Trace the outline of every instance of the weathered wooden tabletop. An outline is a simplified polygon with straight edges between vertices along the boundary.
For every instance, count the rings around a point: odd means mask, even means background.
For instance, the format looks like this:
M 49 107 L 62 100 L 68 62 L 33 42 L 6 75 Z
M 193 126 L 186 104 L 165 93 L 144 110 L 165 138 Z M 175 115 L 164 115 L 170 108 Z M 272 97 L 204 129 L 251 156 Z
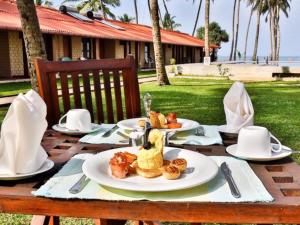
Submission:
M 233 223 L 300 223 L 300 166 L 294 162 L 291 158 L 267 163 L 250 163 L 252 168 L 270 193 L 276 200 L 271 203 L 201 203 L 187 202 L 181 203 L 138 201 L 131 202 L 117 201 L 83 200 L 63 200 L 35 197 L 31 195 L 31 191 L 36 189 L 61 168 L 62 165 L 74 155 L 78 153 L 94 153 L 114 148 L 118 146 L 106 145 L 99 145 L 83 144 L 78 142 L 78 137 L 65 136 L 52 131 L 47 131 L 43 139 L 43 145 L 49 154 L 49 157 L 56 163 L 55 168 L 46 173 L 26 180 L 9 182 L 5 181 L 0 181 L 0 212 L 61 216 L 115 219 L 128 219 L 150 221 L 156 220 L 165 221 L 200 222 Z M 212 146 L 180 146 L 182 147 L 208 155 L 226 155 L 224 146 L 216 145 Z M 231 144 L 235 142 L 235 138 L 223 137 L 225 145 Z

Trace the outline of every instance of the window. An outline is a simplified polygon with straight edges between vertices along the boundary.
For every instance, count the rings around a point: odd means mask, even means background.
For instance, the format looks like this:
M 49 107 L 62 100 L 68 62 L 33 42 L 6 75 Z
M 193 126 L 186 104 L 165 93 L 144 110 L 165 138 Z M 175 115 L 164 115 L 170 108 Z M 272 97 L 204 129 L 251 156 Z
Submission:
M 89 38 L 82 38 L 82 57 L 84 57 L 86 59 L 91 59 L 92 57 L 92 50 L 91 39 Z

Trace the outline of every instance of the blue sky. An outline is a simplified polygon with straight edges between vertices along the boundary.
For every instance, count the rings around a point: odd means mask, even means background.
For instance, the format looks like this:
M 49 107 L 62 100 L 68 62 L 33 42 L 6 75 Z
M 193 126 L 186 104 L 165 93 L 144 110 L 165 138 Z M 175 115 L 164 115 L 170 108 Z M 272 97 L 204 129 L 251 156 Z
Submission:
M 299 36 L 300 32 L 300 5 L 299 0 L 292 0 L 290 13 L 287 19 L 283 14 L 281 17 L 281 49 L 280 56 L 300 56 L 300 40 Z M 179 30 L 186 33 L 191 33 L 193 28 L 195 18 L 198 5 L 200 0 L 196 0 L 194 5 L 192 0 L 169 0 L 167 3 L 170 14 L 176 16 L 175 21 L 182 25 Z M 211 5 L 211 21 L 215 21 L 219 23 L 223 29 L 227 31 L 231 38 L 233 1 L 234 0 L 216 0 Z M 240 36 L 238 46 L 238 50 L 242 53 L 244 50 L 244 44 L 246 29 L 250 12 L 250 8 L 246 6 L 245 1 L 241 1 L 240 24 Z M 262 18 L 261 20 L 262 24 L 261 28 L 259 44 L 259 50 L 258 54 L 261 56 L 265 56 L 269 54 L 270 45 L 269 42 L 269 31 L 268 26 Z M 112 11 L 117 15 L 121 15 L 125 13 L 129 14 L 130 16 L 134 16 L 134 7 L 133 0 L 121 0 L 121 6 L 117 8 L 113 8 Z M 147 0 L 138 0 L 139 16 L 139 22 L 145 24 L 150 24 L 150 20 L 148 11 Z M 255 30 L 256 16 L 254 16 L 252 22 L 248 44 L 248 55 L 252 55 L 254 43 Z M 219 51 L 219 55 L 224 56 L 229 55 L 230 49 L 230 42 L 226 43 L 227 44 L 222 43 L 222 47 Z M 203 26 L 204 22 L 204 7 L 202 7 L 198 26 Z M 158 0 L 161 6 L 162 12 L 164 13 L 162 2 L 162 0 Z M 204 0 L 203 1 L 202 6 L 204 6 Z

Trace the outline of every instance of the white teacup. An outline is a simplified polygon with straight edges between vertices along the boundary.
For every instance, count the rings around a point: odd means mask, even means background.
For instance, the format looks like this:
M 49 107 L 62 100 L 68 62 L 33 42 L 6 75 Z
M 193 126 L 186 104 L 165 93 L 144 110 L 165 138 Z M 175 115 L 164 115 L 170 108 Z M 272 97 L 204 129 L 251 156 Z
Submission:
M 270 157 L 272 156 L 272 152 L 279 152 L 282 150 L 282 146 L 279 140 L 270 133 L 267 128 L 259 126 L 249 126 L 243 128 L 239 131 L 237 147 L 236 153 L 239 155 L 245 156 L 264 157 Z M 278 147 L 276 149 L 272 146 L 271 142 L 271 138 L 272 138 L 278 143 Z
M 87 131 L 91 131 L 92 127 L 91 120 L 90 112 L 88 110 L 84 109 L 70 109 L 65 115 L 60 118 L 59 122 L 59 126 L 64 127 L 70 130 Z M 62 122 L 65 117 L 66 117 L 66 122 L 64 125 Z

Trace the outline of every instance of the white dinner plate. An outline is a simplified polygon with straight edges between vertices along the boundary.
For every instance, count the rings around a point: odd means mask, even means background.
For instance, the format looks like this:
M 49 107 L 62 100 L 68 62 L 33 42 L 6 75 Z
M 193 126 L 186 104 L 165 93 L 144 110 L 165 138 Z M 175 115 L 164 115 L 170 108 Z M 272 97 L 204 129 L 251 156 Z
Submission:
M 119 189 L 135 191 L 155 192 L 176 190 L 190 188 L 207 182 L 213 179 L 218 174 L 218 167 L 214 161 L 208 157 L 202 154 L 188 150 L 181 149 L 177 148 L 167 147 L 164 148 L 164 159 L 170 160 L 177 158 L 185 158 L 187 161 L 187 168 L 177 180 L 168 180 L 162 176 L 148 179 L 138 175 L 134 175 L 121 179 L 114 178 L 111 173 L 109 162 L 116 152 L 125 152 L 125 151 L 136 154 L 138 153 L 137 147 L 125 147 L 102 152 L 86 160 L 82 167 L 84 174 L 92 180 L 102 185 Z
M 249 156 L 241 155 L 237 153 L 237 144 L 235 144 L 227 147 L 226 150 L 229 154 L 238 158 L 239 158 L 251 161 L 262 161 L 262 162 L 266 161 L 270 161 L 277 160 L 290 156 L 292 153 L 291 149 L 286 146 L 282 145 L 283 150 L 277 153 L 273 152 L 271 157 L 264 157 L 258 156 L 260 157 L 254 156 Z M 277 144 L 271 144 L 276 147 L 279 145 Z
M 36 175 L 43 173 L 49 170 L 54 166 L 54 162 L 52 160 L 48 159 L 47 159 L 41 167 L 37 171 L 30 173 L 22 174 L 10 175 L 0 174 L 0 180 L 19 180 L 35 176 Z
M 177 122 L 182 124 L 182 126 L 181 128 L 167 129 L 161 129 L 159 130 L 166 131 L 183 131 L 195 129 L 201 125 L 197 122 L 192 120 L 187 119 L 177 118 Z M 142 119 L 147 119 L 145 118 L 134 118 L 132 119 L 128 119 L 120 121 L 117 124 L 119 128 L 127 130 L 131 130 L 139 128 L 138 121 Z
M 63 126 L 61 126 L 58 124 L 52 126 L 52 129 L 61 133 L 62 133 L 70 135 L 79 135 L 91 133 L 99 130 L 100 128 L 101 130 L 101 125 L 93 123 L 92 124 L 92 129 L 88 131 L 71 130 L 67 128 L 63 127 L 65 125 L 64 123 L 62 124 Z

